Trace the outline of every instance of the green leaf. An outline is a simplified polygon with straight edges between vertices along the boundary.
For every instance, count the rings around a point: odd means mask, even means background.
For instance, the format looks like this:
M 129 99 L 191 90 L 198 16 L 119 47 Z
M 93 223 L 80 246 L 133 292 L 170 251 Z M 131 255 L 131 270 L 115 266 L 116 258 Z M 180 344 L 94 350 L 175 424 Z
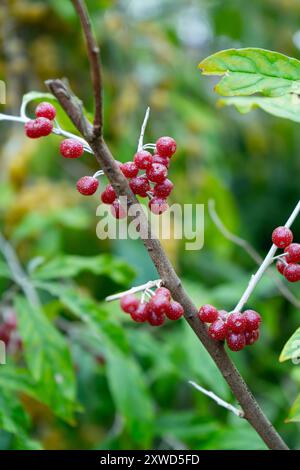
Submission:
M 34 279 L 42 280 L 57 279 L 61 278 L 74 277 L 84 271 L 89 271 L 96 275 L 106 275 L 116 282 L 123 285 L 128 283 L 133 279 L 134 273 L 128 264 L 109 255 L 105 254 L 92 257 L 70 256 L 61 256 L 41 265 L 34 271 L 33 276 Z
M 276 52 L 266 50 L 257 48 L 247 48 L 243 49 L 231 49 L 218 52 L 203 60 L 199 65 L 199 67 L 204 75 L 217 75 L 224 76 L 214 89 L 223 96 L 244 96 L 251 95 L 255 93 L 261 93 L 266 96 L 280 96 L 289 93 L 298 93 L 300 89 L 300 61 Z
M 26 298 L 20 296 L 15 299 L 15 306 L 18 316 L 18 322 L 19 332 L 22 338 L 24 345 L 24 351 L 26 362 L 34 380 L 42 386 L 45 390 L 51 407 L 59 409 L 63 408 L 62 404 L 64 401 L 76 403 L 76 397 L 75 377 L 70 352 L 64 337 L 59 333 L 39 308 L 31 306 Z
M 261 97 L 257 96 L 253 97 L 234 97 L 225 99 L 223 98 L 218 101 L 219 106 L 235 106 L 240 113 L 245 114 L 256 108 L 259 108 L 272 115 L 291 120 L 296 122 L 300 122 L 300 100 L 299 95 L 290 93 L 286 95 L 278 97 Z
M 280 355 L 279 359 L 280 363 L 290 359 L 295 360 L 297 364 L 299 363 L 300 353 L 300 326 L 289 339 L 286 343 Z
M 298 395 L 298 396 L 293 404 L 288 417 L 286 420 L 286 422 L 300 422 L 300 395 Z
M 55 297 L 59 298 L 60 302 L 72 312 L 78 318 L 89 326 L 90 326 L 94 333 L 98 335 L 101 340 L 109 344 L 115 345 L 124 352 L 128 352 L 129 348 L 128 342 L 124 330 L 109 314 L 105 309 L 100 306 L 90 298 L 72 288 L 64 287 L 54 283 L 43 283 L 40 282 L 36 283 L 37 287 L 45 290 Z
M 151 445 L 151 440 L 154 430 L 153 425 L 154 415 L 153 404 L 145 385 L 143 376 L 137 364 L 116 350 L 110 349 L 106 357 L 107 361 L 107 375 L 110 389 L 115 403 L 118 410 L 125 419 L 126 424 L 134 442 L 142 449 L 147 448 Z

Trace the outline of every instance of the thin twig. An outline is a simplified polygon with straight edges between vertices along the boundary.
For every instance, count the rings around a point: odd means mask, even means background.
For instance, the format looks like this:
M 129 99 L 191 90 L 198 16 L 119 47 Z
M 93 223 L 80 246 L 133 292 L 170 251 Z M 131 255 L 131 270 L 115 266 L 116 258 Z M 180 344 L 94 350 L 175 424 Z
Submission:
M 143 123 L 141 129 L 140 136 L 139 138 L 137 151 L 141 151 L 143 148 L 143 146 L 144 136 L 148 121 L 150 113 L 150 107 L 148 107 L 146 111 Z
M 212 399 L 219 405 L 227 409 L 240 418 L 244 418 L 245 416 L 243 411 L 227 402 L 222 399 L 212 392 L 207 390 L 199 385 L 193 381 L 189 381 L 189 385 L 190 384 L 195 388 L 204 394 Z
M 251 276 L 250 280 L 247 287 L 236 306 L 232 312 L 240 312 L 244 306 L 247 302 L 250 296 L 266 270 L 270 265 L 275 254 L 277 250 L 277 246 L 273 244 L 259 268 L 255 274 Z M 285 227 L 290 227 L 298 215 L 300 211 L 300 202 L 299 200 L 292 213 L 286 222 Z
M 71 0 L 78 14 L 82 27 L 86 41 L 91 73 L 93 88 L 95 109 L 94 122 L 94 136 L 102 136 L 103 130 L 103 100 L 102 93 L 103 95 L 102 82 L 102 70 L 100 56 L 100 51 L 92 31 L 92 27 L 88 12 L 85 4 L 86 3 L 80 0 Z
M 215 204 L 215 200 L 208 200 L 208 208 L 209 214 L 212 220 L 221 233 L 225 236 L 224 237 L 231 241 L 245 250 L 251 258 L 255 261 L 257 265 L 261 265 L 263 259 L 259 253 L 253 248 L 249 242 L 237 236 L 228 230 L 228 229 L 220 218 L 216 211 Z M 283 296 L 293 305 L 298 308 L 300 308 L 300 300 L 298 300 L 278 276 L 278 275 L 270 270 L 267 270 L 267 274 L 273 279 L 278 289 Z M 282 257 L 287 254 L 282 254 L 277 257 Z M 277 258 L 275 257 L 273 260 Z
M 159 278 L 158 280 L 150 281 L 142 285 L 134 287 L 126 291 L 109 296 L 104 299 L 108 302 L 113 301 L 119 299 L 126 295 L 131 294 L 133 294 L 139 292 L 148 292 L 148 290 L 154 287 L 160 287 L 160 286 L 162 282 Z

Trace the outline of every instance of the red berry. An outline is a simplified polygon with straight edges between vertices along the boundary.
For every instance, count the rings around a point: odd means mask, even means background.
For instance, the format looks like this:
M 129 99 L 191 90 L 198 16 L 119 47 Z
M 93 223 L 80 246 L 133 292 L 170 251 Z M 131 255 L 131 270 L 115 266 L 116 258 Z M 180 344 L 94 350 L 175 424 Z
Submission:
M 129 183 L 131 189 L 133 193 L 142 197 L 147 197 L 147 192 L 149 192 L 151 188 L 148 179 L 144 176 L 138 176 L 136 177 L 131 179 Z
M 159 326 L 163 324 L 165 320 L 165 319 L 164 315 L 158 315 L 150 306 L 149 308 L 149 304 L 148 303 L 147 312 L 147 320 L 151 326 Z
M 229 315 L 227 319 L 227 323 L 228 329 L 232 330 L 232 332 L 237 333 L 242 333 L 245 331 L 247 322 L 246 323 L 246 319 L 242 313 L 237 312 Z
M 225 323 L 222 319 L 218 319 L 215 321 L 209 326 L 208 331 L 209 336 L 213 339 L 219 341 L 223 341 L 226 337 L 228 329 L 226 322 Z
M 163 165 L 164 166 L 168 169 L 170 164 L 170 159 L 168 157 L 164 157 L 157 154 L 154 154 L 152 157 L 152 163 L 158 163 Z
M 142 323 L 146 321 L 148 317 L 147 310 L 147 304 L 145 303 L 140 303 L 138 307 L 135 312 L 130 313 L 131 317 L 135 322 Z
M 169 209 L 169 205 L 166 200 L 159 197 L 152 197 L 154 198 L 150 199 L 148 206 L 152 213 L 156 215 L 160 215 L 161 214 Z
M 93 177 L 89 176 L 84 176 L 77 181 L 77 189 L 81 194 L 86 195 L 90 195 L 94 194 L 97 190 L 99 184 L 97 179 Z
M 165 315 L 169 313 L 170 309 L 170 300 L 164 295 L 154 295 L 148 304 L 154 312 L 158 315 Z
M 38 117 L 43 117 L 53 121 L 56 115 L 56 111 L 55 107 L 51 104 L 47 102 L 42 102 L 36 107 L 35 111 L 35 115 Z
M 167 198 L 172 191 L 174 186 L 173 184 L 169 179 L 165 179 L 162 183 L 157 183 L 154 187 L 154 195 L 160 198 Z
M 300 244 L 296 243 L 291 243 L 291 244 L 287 246 L 284 250 L 285 253 L 287 253 L 286 257 L 285 255 L 285 260 L 289 263 L 296 263 L 300 262 Z
M 199 309 L 199 317 L 202 322 L 211 323 L 215 322 L 219 317 L 219 313 L 217 309 L 213 306 L 208 304 L 204 305 Z
M 9 310 L 9 311 L 5 313 L 4 318 L 5 325 L 7 329 L 11 331 L 16 329 L 17 325 L 17 318 L 15 313 L 11 310 Z
M 114 200 L 110 207 L 111 213 L 116 219 L 122 219 L 126 217 L 127 215 L 125 210 L 118 200 Z
M 155 295 L 160 295 L 164 296 L 168 299 L 171 300 L 171 294 L 169 290 L 167 288 L 163 287 L 160 287 L 155 290 Z
M 163 165 L 158 163 L 154 163 L 146 170 L 146 174 L 149 180 L 155 183 L 162 183 L 167 177 L 168 173 L 167 168 Z
M 246 341 L 245 336 L 243 333 L 234 333 L 232 332 L 227 335 L 226 340 L 228 346 L 231 351 L 239 351 L 243 349 L 246 345 Z
M 252 331 L 258 329 L 260 325 L 262 320 L 260 314 L 253 310 L 249 309 L 249 310 L 244 311 L 243 315 L 246 321 L 246 331 Z
M 10 339 L 11 329 L 6 327 L 5 323 L 4 323 L 0 325 L 0 341 L 2 341 L 7 345 L 9 343 Z
M 166 314 L 169 319 L 172 320 L 176 321 L 177 320 L 184 314 L 184 310 L 181 304 L 175 301 L 170 302 L 170 306 L 169 310 Z
M 60 145 L 60 152 L 63 157 L 68 158 L 75 159 L 73 158 L 78 158 L 84 153 L 84 149 L 83 145 L 79 140 L 71 138 L 69 138 L 63 140 Z
M 101 194 L 101 201 L 105 204 L 112 204 L 115 200 L 117 196 L 115 191 L 111 184 L 109 184 Z
M 163 136 L 158 139 L 156 143 L 156 149 L 159 155 L 165 157 L 171 157 L 176 151 L 177 146 L 176 141 L 172 138 L 167 136 Z
M 290 282 L 296 282 L 300 280 L 300 265 L 298 264 L 290 264 L 286 266 L 284 270 L 284 275 L 286 279 Z
M 138 169 L 145 170 L 151 166 L 152 162 L 152 157 L 151 153 L 147 151 L 142 150 L 138 152 L 137 152 L 134 157 L 134 162 Z
M 220 320 L 221 319 L 225 322 L 227 321 L 228 313 L 228 311 L 224 310 L 219 310 L 218 312 Z
M 258 328 L 257 330 L 247 331 L 245 333 L 245 337 L 246 345 L 251 345 L 255 343 L 259 338 L 259 334 L 260 335 Z
M 286 263 L 283 263 L 285 262 L 279 259 L 276 264 L 276 267 L 279 273 L 283 275 L 284 270 L 286 266 Z
M 53 125 L 51 121 L 48 119 L 43 117 L 39 117 L 38 119 L 32 120 L 27 121 L 24 126 L 27 137 L 32 138 L 37 138 L 47 136 L 51 133 L 53 129 Z
M 120 165 L 120 169 L 126 178 L 132 178 L 137 176 L 139 170 L 135 163 L 133 162 L 127 162 L 125 163 Z
M 120 300 L 120 306 L 124 312 L 131 314 L 136 312 L 140 304 L 138 299 L 132 294 L 125 294 Z
M 291 244 L 293 240 L 293 235 L 292 231 L 288 228 L 283 226 L 280 226 L 275 229 L 272 234 L 272 240 L 275 245 L 279 248 L 284 248 Z

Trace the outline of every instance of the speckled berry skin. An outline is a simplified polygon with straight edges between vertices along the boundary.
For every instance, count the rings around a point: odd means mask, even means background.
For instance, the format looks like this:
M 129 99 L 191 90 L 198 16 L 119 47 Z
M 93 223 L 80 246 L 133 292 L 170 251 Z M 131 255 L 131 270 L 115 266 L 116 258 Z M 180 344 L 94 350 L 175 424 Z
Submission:
M 43 117 L 48 119 L 51 121 L 55 119 L 56 115 L 56 110 L 54 106 L 50 103 L 46 102 L 42 102 L 36 107 L 35 112 L 36 117 Z
M 257 330 L 247 331 L 245 331 L 244 336 L 245 334 L 245 339 L 246 345 L 253 345 L 259 338 L 260 334 L 258 328 Z
M 159 294 L 153 296 L 149 303 L 149 308 L 151 307 L 152 310 L 158 315 L 166 315 L 170 310 L 170 301 L 165 295 L 161 295 Z
M 142 197 L 147 197 L 147 191 L 148 193 L 151 189 L 148 179 L 144 176 L 138 176 L 136 177 L 131 179 L 129 183 L 131 189 L 133 193 Z
M 143 303 L 140 303 L 137 308 L 134 312 L 130 313 L 132 320 L 138 323 L 142 323 L 146 322 L 148 317 L 147 312 L 147 304 Z
M 209 326 L 208 331 L 209 336 L 213 339 L 218 341 L 222 341 L 225 340 L 228 330 L 227 324 L 222 319 L 218 319 L 215 321 Z
M 152 213 L 156 215 L 160 215 L 164 212 L 168 210 L 169 206 L 166 200 L 161 198 L 156 197 L 152 197 L 154 198 L 151 198 L 148 204 L 149 208 Z
M 32 120 L 27 121 L 24 126 L 26 136 L 30 138 L 38 138 L 47 136 L 51 133 L 53 129 L 53 125 L 51 121 L 48 119 L 43 117 L 39 117 L 39 118 Z
M 132 294 L 126 294 L 128 295 L 124 295 L 120 300 L 120 306 L 122 310 L 126 313 L 131 314 L 136 312 L 140 304 L 138 299 Z
M 120 165 L 120 169 L 126 178 L 131 178 L 136 177 L 139 171 L 139 170 L 135 163 L 133 162 L 127 162 Z
M 164 199 L 168 197 L 172 191 L 174 186 L 172 182 L 168 179 L 166 179 L 161 183 L 157 183 L 154 187 L 154 196 L 161 198 L 165 198 Z
M 147 320 L 150 325 L 155 326 L 160 326 L 164 323 L 165 319 L 164 315 L 158 315 L 153 309 L 149 303 L 147 307 Z
M 147 151 L 142 150 L 138 152 L 137 152 L 134 157 L 134 162 L 138 169 L 143 170 L 145 170 L 149 168 L 152 164 L 152 157 L 151 153 Z
M 165 287 L 160 287 L 155 290 L 155 295 L 160 295 L 165 296 L 169 301 L 171 298 L 171 294 L 169 290 Z
M 114 200 L 110 207 L 111 213 L 116 219 L 121 219 L 126 218 L 127 214 L 126 215 L 126 211 L 124 208 L 120 203 L 118 200 Z
M 166 316 L 171 320 L 175 321 L 182 317 L 184 313 L 184 310 L 181 304 L 175 301 L 170 302 L 170 306 L 169 310 L 166 312 Z
M 291 243 L 291 244 L 287 246 L 284 250 L 284 251 L 286 254 L 285 259 L 287 263 L 296 263 L 300 262 L 300 244 L 296 243 Z
M 109 184 L 101 194 L 101 201 L 105 204 L 111 204 L 115 201 L 117 196 L 115 191 L 111 184 Z
M 246 342 L 245 335 L 242 333 L 234 333 L 232 332 L 227 334 L 226 340 L 228 347 L 230 350 L 236 352 L 241 350 L 246 346 Z
M 284 268 L 284 277 L 290 282 L 298 282 L 300 279 L 300 265 L 298 264 L 290 264 Z
M 168 170 L 170 163 L 170 159 L 168 157 L 164 157 L 157 154 L 154 154 L 152 157 L 152 163 L 156 163 L 161 164 L 167 168 Z
M 212 323 L 216 321 L 219 317 L 219 313 L 217 309 L 213 306 L 209 304 L 206 304 L 201 307 L 198 314 L 201 321 L 207 323 Z
M 283 249 L 292 243 L 293 239 L 293 234 L 291 230 L 290 229 L 283 226 L 280 226 L 275 229 L 272 234 L 272 241 L 278 248 L 282 248 Z
M 238 312 L 229 315 L 227 319 L 227 323 L 228 329 L 235 333 L 242 333 L 245 331 L 246 327 L 246 319 L 244 315 Z
M 283 275 L 285 267 L 286 267 L 286 265 L 283 261 L 279 259 L 276 264 L 276 268 L 279 273 Z
M 94 194 L 97 190 L 99 183 L 97 179 L 93 177 L 89 176 L 84 176 L 77 181 L 77 190 L 83 195 L 89 196 Z
M 156 143 L 156 149 L 158 154 L 164 157 L 172 157 L 172 156 L 176 151 L 177 145 L 175 140 L 171 137 L 167 136 L 163 136 L 158 139 Z
M 60 145 L 60 152 L 63 157 L 72 159 L 79 158 L 84 152 L 84 148 L 82 143 L 78 140 L 70 138 L 63 140 Z
M 147 178 L 152 182 L 157 183 L 161 183 L 167 178 L 168 172 L 167 168 L 165 166 L 158 163 L 153 163 L 150 168 L 149 167 L 146 171 Z
M 260 314 L 253 310 L 249 309 L 244 311 L 243 315 L 246 321 L 246 329 L 247 331 L 251 331 L 255 330 L 259 328 L 262 321 Z

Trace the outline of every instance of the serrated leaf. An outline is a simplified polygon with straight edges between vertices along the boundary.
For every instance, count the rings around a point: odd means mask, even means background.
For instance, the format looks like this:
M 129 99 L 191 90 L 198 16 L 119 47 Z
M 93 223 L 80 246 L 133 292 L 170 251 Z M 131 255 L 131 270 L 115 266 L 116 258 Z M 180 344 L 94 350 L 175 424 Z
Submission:
M 230 49 L 218 52 L 203 60 L 199 65 L 199 67 L 204 75 L 217 75 L 224 76 L 214 89 L 223 96 L 244 96 L 251 95 L 255 93 L 261 93 L 266 96 L 280 96 L 289 93 L 297 93 L 300 89 L 300 63 L 297 59 L 291 58 L 280 53 L 257 48 L 246 48 L 242 49 Z
M 286 420 L 286 422 L 300 422 L 300 395 L 298 395 L 298 396 L 293 404 L 288 416 L 288 417 Z
M 286 343 L 280 355 L 279 359 L 280 363 L 290 359 L 295 361 L 298 365 L 300 361 L 300 328 L 298 328 Z
M 39 266 L 32 275 L 34 279 L 45 280 L 73 277 L 84 271 L 89 271 L 96 275 L 106 275 L 119 284 L 128 284 L 133 278 L 134 272 L 128 264 L 109 255 L 105 254 L 92 257 L 70 256 L 61 256 Z
M 300 99 L 298 94 L 291 93 L 286 95 L 278 97 L 241 97 L 223 98 L 218 101 L 219 106 L 235 106 L 240 113 L 245 114 L 256 108 L 259 108 L 272 115 L 291 120 L 295 122 L 300 122 Z
M 47 387 L 47 392 L 52 408 L 60 409 L 62 401 L 76 402 L 76 395 L 75 376 L 69 349 L 65 339 L 52 324 L 38 307 L 34 307 L 29 303 L 25 297 L 18 296 L 15 300 L 15 307 L 18 317 L 18 329 L 24 345 L 24 353 L 26 362 L 34 380 L 42 387 Z

